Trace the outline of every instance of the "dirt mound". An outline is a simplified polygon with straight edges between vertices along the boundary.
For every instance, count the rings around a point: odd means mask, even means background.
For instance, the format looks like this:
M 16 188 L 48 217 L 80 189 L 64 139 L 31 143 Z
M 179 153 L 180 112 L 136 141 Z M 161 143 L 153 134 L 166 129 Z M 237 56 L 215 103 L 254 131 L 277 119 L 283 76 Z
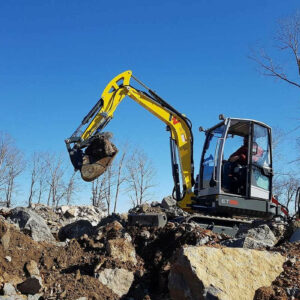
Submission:
M 74 217 L 76 211 L 94 214 L 93 210 L 78 208 L 62 208 L 59 212 L 53 213 L 52 209 L 40 207 L 36 210 L 46 219 L 57 241 L 51 242 L 36 242 L 29 235 L 28 230 L 21 229 L 10 223 L 9 211 L 5 211 L 0 218 L 0 294 L 6 294 L 10 283 L 16 289 L 16 293 L 20 294 L 21 283 L 30 278 L 41 282 L 40 299 L 78 299 L 82 297 L 87 297 L 81 299 L 126 299 L 143 300 L 170 299 L 168 287 L 169 276 L 175 252 L 185 246 L 201 246 L 222 248 L 224 242 L 231 238 L 227 236 L 203 229 L 196 223 L 179 223 L 174 219 L 162 228 L 129 226 L 125 215 L 111 215 L 104 218 L 96 225 L 91 225 L 86 217 L 85 221 L 92 230 L 85 231 L 78 227 L 78 219 Z M 271 287 L 262 287 L 256 293 L 255 299 L 297 299 L 300 283 L 300 243 L 288 243 L 281 239 L 281 245 L 273 247 L 269 251 L 276 251 L 289 258 L 284 265 L 284 270 L 273 283 Z M 176 215 L 177 208 L 169 201 L 163 208 L 156 203 L 151 205 L 145 204 L 131 211 L 141 213 L 152 212 L 165 213 L 171 216 Z M 57 231 L 67 228 L 61 242 Z M 35 272 L 31 275 L 30 267 Z
M 0 270 L 1 268 L 0 282 L 1 288 L 4 283 L 9 282 L 16 286 L 18 284 L 23 282 L 27 277 L 25 270 L 25 265 L 32 260 L 37 263 L 40 274 L 43 280 L 43 294 L 45 299 L 76 299 L 82 296 L 86 296 L 92 299 L 118 299 L 118 297 L 112 293 L 112 291 L 100 283 L 97 279 L 92 277 L 93 273 L 92 267 L 95 263 L 96 258 L 94 253 L 85 251 L 76 240 L 73 240 L 64 247 L 60 247 L 43 242 L 35 242 L 28 236 L 21 232 L 14 226 L 7 223 L 2 219 L 0 219 L 0 236 L 1 240 L 0 249 Z
M 283 265 L 284 270 L 274 281 L 270 287 L 263 287 L 258 290 L 256 294 L 254 299 L 259 300 L 270 300 L 293 299 L 300 299 L 300 242 L 294 243 L 285 242 L 281 246 L 273 248 L 271 251 L 279 252 L 283 255 L 287 257 L 287 261 Z
M 172 255 L 175 250 L 185 244 L 196 245 L 204 242 L 213 245 L 223 238 L 216 235 L 210 231 L 199 228 L 193 224 L 183 224 L 179 226 L 169 222 L 165 228 L 128 227 L 126 221 L 113 217 L 109 217 L 100 222 L 90 236 L 86 234 L 77 239 L 67 240 L 63 246 L 42 242 L 36 242 L 13 225 L 7 223 L 4 219 L 0 219 L 0 267 L 3 272 L 0 282 L 2 287 L 4 283 L 12 283 L 15 287 L 29 276 L 25 271 L 25 265 L 32 260 L 36 262 L 43 282 L 42 294 L 45 299 L 76 299 L 80 297 L 88 297 L 88 299 L 120 299 L 97 279 L 97 274 L 106 269 L 125 269 L 134 274 L 134 281 L 126 297 L 137 299 L 168 299 L 167 279 Z M 111 241 L 116 241 L 114 256 L 109 246 Z M 127 242 L 133 248 L 129 249 L 122 247 Z M 118 251 L 118 245 L 122 245 L 118 255 Z M 132 257 L 133 251 L 134 260 L 125 257 Z M 128 256 L 123 255 L 128 250 Z

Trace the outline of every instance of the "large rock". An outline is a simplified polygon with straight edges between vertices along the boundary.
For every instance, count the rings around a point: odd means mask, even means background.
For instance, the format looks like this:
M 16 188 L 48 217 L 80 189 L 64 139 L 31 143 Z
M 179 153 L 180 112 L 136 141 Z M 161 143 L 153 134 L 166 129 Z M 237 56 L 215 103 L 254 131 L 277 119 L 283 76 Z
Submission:
M 93 234 L 94 232 L 94 228 L 91 223 L 87 220 L 81 220 L 74 222 L 63 227 L 59 230 L 58 234 L 59 240 L 63 241 L 68 238 L 69 239 L 75 238 L 77 239 L 86 234 L 89 236 Z
M 3 287 L 3 294 L 7 296 L 9 296 L 16 295 L 17 293 L 14 287 L 11 283 L 5 283 Z
M 44 219 L 32 210 L 28 208 L 21 207 L 17 207 L 12 209 L 9 217 L 11 221 L 19 225 L 20 229 L 26 232 L 31 236 L 33 240 L 38 241 L 55 241 L 55 240 L 51 232 Z
M 117 147 L 108 139 L 110 139 L 109 135 L 103 134 L 103 133 L 97 136 L 94 136 L 90 144 L 86 149 L 83 158 L 82 166 L 80 170 L 81 175 L 83 180 L 87 181 L 91 181 L 95 179 L 105 172 L 106 170 L 111 164 L 118 151 Z
M 64 212 L 64 216 L 66 216 L 68 218 L 73 218 L 77 217 L 79 212 L 78 207 L 74 206 L 75 207 L 70 207 Z M 64 210 L 64 207 L 61 208 Z
M 28 278 L 23 282 L 17 285 L 18 290 L 23 294 L 29 294 L 33 295 L 38 293 L 41 290 L 42 286 L 42 281 L 41 277 L 35 276 L 31 276 L 33 277 Z
M 249 229 L 244 232 L 238 232 L 237 234 L 237 238 L 232 239 L 224 241 L 222 244 L 227 246 L 228 247 L 234 247 L 254 249 L 264 248 L 269 247 L 273 247 L 276 243 L 278 240 L 275 236 L 273 232 L 271 230 L 268 225 L 264 224 L 257 227 Z
M 99 273 L 98 274 L 98 278 L 101 283 L 111 289 L 114 293 L 120 297 L 127 294 L 133 282 L 134 278 L 134 277 L 133 273 L 129 271 L 124 269 L 120 269 L 116 268 L 117 269 L 105 269 Z
M 136 252 L 134 247 L 129 240 L 124 238 L 119 238 L 121 239 L 116 239 L 108 240 L 107 243 L 106 248 L 109 254 L 113 259 L 117 259 L 122 262 L 130 262 L 134 264 L 136 264 L 137 260 L 136 259 Z
M 39 276 L 40 274 L 37 263 L 35 262 L 37 261 L 31 260 L 25 264 L 25 269 L 31 277 L 32 276 Z
M 225 248 L 221 249 L 219 248 L 190 246 L 181 249 L 177 253 L 169 275 L 169 281 L 168 286 L 172 300 L 188 300 L 213 299 L 232 300 L 253 299 L 256 290 L 262 286 L 269 286 L 272 282 L 283 270 L 282 266 L 285 261 L 285 257 L 277 253 L 272 253 L 264 251 L 245 249 Z
M 166 208 L 164 209 L 169 209 L 176 206 L 177 203 L 175 199 L 171 196 L 168 196 L 164 198 L 163 199 L 161 203 L 161 207 Z
M 101 220 L 102 218 L 107 216 L 107 212 L 100 209 L 96 207 L 92 206 L 84 205 L 86 206 L 73 206 L 63 205 L 65 206 L 58 207 L 56 210 L 57 213 L 61 215 L 63 219 L 66 219 L 67 223 L 69 220 L 73 222 L 79 220 L 86 220 L 90 221 L 93 226 L 97 225 Z

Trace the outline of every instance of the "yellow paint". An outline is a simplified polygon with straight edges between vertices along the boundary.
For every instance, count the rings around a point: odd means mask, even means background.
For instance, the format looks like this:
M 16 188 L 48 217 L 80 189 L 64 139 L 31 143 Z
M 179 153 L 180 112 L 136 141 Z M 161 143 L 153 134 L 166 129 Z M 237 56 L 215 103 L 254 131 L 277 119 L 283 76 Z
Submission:
M 192 134 L 189 128 L 181 117 L 173 112 L 170 111 L 149 97 L 133 87 L 129 86 L 132 73 L 131 71 L 125 71 L 111 80 L 104 90 L 101 97 L 104 102 L 103 106 L 90 123 L 84 132 L 81 137 L 83 141 L 86 140 L 92 136 L 102 122 L 112 117 L 117 107 L 124 98 L 126 96 L 128 96 L 166 124 L 170 128 L 172 139 L 174 139 L 178 148 L 179 157 L 181 168 L 183 184 L 186 186 L 186 192 L 185 197 L 177 203 L 181 208 L 190 211 L 188 205 L 192 203 L 191 197 L 195 196 L 192 190 L 192 164 L 191 160 L 192 144 Z M 123 84 L 117 84 L 121 80 Z

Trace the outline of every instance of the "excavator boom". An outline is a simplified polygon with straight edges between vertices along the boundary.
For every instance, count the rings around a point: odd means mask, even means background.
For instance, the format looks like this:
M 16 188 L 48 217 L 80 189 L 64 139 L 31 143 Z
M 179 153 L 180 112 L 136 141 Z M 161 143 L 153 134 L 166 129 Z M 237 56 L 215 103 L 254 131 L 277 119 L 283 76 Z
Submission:
M 132 71 L 125 71 L 111 80 L 104 90 L 100 99 L 84 119 L 79 127 L 66 142 L 70 157 L 75 169 L 80 170 L 84 180 L 91 181 L 103 173 L 114 157 L 117 152 L 113 145 L 102 135 L 103 130 L 113 117 L 114 113 L 116 109 L 123 99 L 127 96 L 143 107 L 166 124 L 167 128 L 170 132 L 170 140 L 174 185 L 174 196 L 177 200 L 180 207 L 188 211 L 191 199 L 194 195 L 192 188 L 194 184 L 193 143 L 191 123 L 184 115 L 180 113 L 148 87 L 132 75 Z M 95 148 L 95 144 L 99 144 L 99 138 L 103 140 L 102 147 L 111 148 L 111 151 L 105 151 L 106 155 L 97 160 L 92 158 L 90 148 Z M 143 90 L 135 88 L 132 84 L 133 81 L 142 86 Z M 180 174 L 182 179 L 182 190 L 180 187 Z M 86 126 L 85 130 L 81 131 L 83 126 Z M 179 161 L 177 163 L 177 151 Z M 82 151 L 86 148 L 85 153 Z

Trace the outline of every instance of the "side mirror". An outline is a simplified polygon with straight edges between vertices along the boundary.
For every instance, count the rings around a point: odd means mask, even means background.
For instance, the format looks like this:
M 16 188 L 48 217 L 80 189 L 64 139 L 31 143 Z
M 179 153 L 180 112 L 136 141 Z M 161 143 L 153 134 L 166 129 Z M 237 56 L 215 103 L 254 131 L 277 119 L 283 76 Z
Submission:
M 226 119 L 224 115 L 225 114 L 220 114 L 219 116 L 219 120 L 225 120 Z

